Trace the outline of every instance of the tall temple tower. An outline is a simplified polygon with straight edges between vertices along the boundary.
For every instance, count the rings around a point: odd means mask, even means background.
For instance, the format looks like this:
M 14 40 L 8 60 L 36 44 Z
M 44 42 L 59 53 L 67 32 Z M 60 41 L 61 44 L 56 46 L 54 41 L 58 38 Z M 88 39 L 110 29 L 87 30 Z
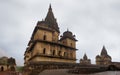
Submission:
M 89 59 L 88 58 L 86 54 L 84 54 L 83 59 L 80 59 L 80 64 L 89 65 L 91 64 L 91 60 Z
M 111 60 L 112 60 L 111 56 L 109 56 L 105 47 L 104 45 L 101 52 L 101 54 L 96 56 L 96 64 L 99 65 L 107 65 L 111 64 Z
M 60 32 L 57 21 L 56 20 L 52 11 L 51 5 L 50 4 L 47 15 L 45 19 L 46 20 L 38 21 L 38 22 L 34 30 L 31 38 L 28 44 L 28 46 L 25 52 L 24 57 L 24 62 L 25 60 L 24 64 L 26 65 L 30 63 L 43 62 L 57 62 L 72 63 L 76 63 L 76 42 L 77 40 L 75 39 L 75 35 L 71 34 L 73 33 L 69 31 L 70 30 L 65 31 L 61 37 L 60 36 Z

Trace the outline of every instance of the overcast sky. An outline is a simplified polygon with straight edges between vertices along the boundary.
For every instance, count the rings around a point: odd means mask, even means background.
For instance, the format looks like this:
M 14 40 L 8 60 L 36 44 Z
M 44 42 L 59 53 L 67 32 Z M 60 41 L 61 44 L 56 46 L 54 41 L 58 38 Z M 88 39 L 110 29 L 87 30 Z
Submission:
M 75 34 L 78 41 L 77 44 L 77 49 L 79 49 L 77 52 L 77 58 L 78 60 L 83 57 L 84 53 L 86 53 L 88 57 L 92 60 L 92 63 L 95 63 L 95 57 L 98 53 L 99 55 L 104 44 L 110 56 L 111 56 L 113 61 L 119 61 L 120 63 L 120 0 L 0 0 L 0 49 L 0 57 L 4 56 L 13 57 L 16 59 L 18 65 L 23 65 L 24 61 L 23 59 L 24 57 L 24 53 L 26 49 L 28 43 L 35 26 L 36 26 L 37 21 L 40 21 L 45 18 L 48 11 L 49 3 L 50 5 L 51 2 L 53 11 L 58 23 L 60 28 L 61 34 L 61 36 L 63 32 L 67 30 L 67 28 Z

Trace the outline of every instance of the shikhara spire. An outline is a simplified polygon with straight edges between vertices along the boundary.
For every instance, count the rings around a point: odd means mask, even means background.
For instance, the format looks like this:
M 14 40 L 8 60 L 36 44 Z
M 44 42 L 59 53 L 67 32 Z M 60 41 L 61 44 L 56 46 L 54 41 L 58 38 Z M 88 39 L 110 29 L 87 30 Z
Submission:
M 59 28 L 55 18 L 53 13 L 52 10 L 51 4 L 50 3 L 47 15 L 45 19 L 45 21 L 49 26 L 53 28 L 59 32 Z
M 107 51 L 104 45 L 101 52 L 101 55 L 107 55 Z
M 86 54 L 86 52 L 83 57 L 84 60 L 87 60 L 88 58 Z

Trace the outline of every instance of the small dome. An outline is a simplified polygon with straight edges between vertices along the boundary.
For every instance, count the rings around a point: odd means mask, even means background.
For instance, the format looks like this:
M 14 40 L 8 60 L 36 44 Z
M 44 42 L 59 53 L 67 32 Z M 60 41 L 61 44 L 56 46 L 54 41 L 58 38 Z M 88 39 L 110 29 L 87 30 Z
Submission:
M 75 35 L 73 35 L 71 31 L 68 30 L 64 32 L 63 35 L 60 40 L 62 40 L 66 38 L 69 38 L 75 41 L 78 41 L 75 39 Z
M 96 57 L 97 58 L 101 58 L 98 54 Z
M 63 36 L 67 36 L 72 37 L 72 32 L 69 31 L 65 31 L 63 34 Z
M 80 59 L 80 61 L 83 61 L 83 59 Z
M 8 64 L 10 64 L 15 65 L 16 63 L 14 58 L 10 57 L 8 60 Z

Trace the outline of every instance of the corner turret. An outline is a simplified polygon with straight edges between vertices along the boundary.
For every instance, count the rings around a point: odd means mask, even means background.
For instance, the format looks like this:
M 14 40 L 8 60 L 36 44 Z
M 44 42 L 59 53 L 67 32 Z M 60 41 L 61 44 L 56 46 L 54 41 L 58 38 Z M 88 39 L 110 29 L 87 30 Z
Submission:
M 68 30 L 64 32 L 63 35 L 62 37 L 61 35 L 60 41 L 62 44 L 75 48 L 76 46 L 76 41 L 77 41 L 75 37 L 75 35 L 72 35 L 74 34 L 70 31 Z

